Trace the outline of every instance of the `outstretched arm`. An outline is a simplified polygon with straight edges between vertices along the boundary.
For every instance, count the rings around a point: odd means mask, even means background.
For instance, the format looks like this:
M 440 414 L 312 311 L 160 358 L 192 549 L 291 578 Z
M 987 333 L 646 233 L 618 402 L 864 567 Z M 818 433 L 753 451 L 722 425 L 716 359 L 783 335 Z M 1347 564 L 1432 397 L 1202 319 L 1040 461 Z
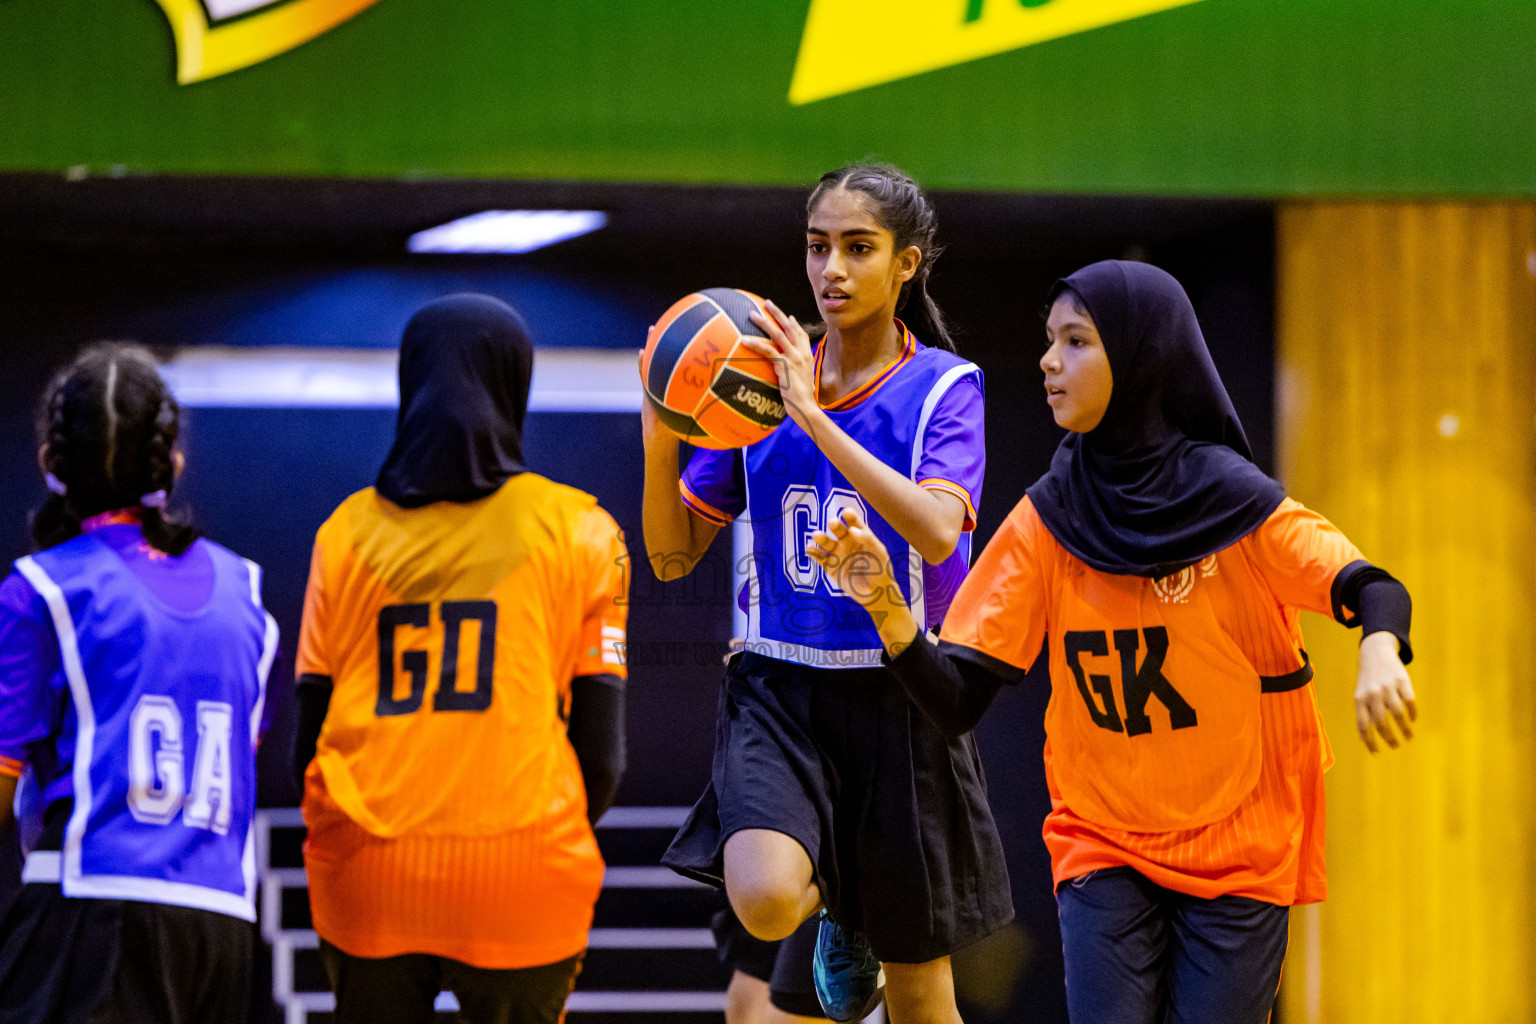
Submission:
M 845 511 L 841 520 L 831 524 L 829 530 L 813 533 L 806 552 L 824 568 L 839 587 L 856 599 L 869 613 L 881 638 L 886 662 L 912 700 L 941 731 L 950 736 L 962 735 L 975 727 L 1005 680 L 972 661 L 952 657 L 927 640 L 913 617 L 892 574 L 887 550 L 853 510 Z
M 1362 629 L 1355 700 L 1358 732 L 1371 754 L 1378 752 L 1377 735 L 1393 749 L 1413 738 L 1413 724 L 1417 718 L 1416 696 L 1404 665 L 1413 658 L 1408 639 L 1411 622 L 1411 598 L 1406 588 L 1386 571 L 1364 562 L 1355 562 L 1339 573 L 1334 589 L 1336 616 L 1347 625 L 1360 624 Z M 1357 607 L 1358 615 L 1351 618 L 1346 611 Z
M 1370 563 L 1340 530 L 1317 513 L 1288 497 L 1252 535 L 1257 563 L 1272 593 L 1282 605 L 1329 615 L 1346 627 L 1360 626 L 1362 631 L 1355 696 L 1357 731 L 1371 753 L 1378 752 L 1378 738 L 1394 748 L 1412 737 L 1417 714 L 1416 697 L 1404 666 L 1413 659 L 1410 643 L 1411 599 L 1407 589 L 1387 571 Z

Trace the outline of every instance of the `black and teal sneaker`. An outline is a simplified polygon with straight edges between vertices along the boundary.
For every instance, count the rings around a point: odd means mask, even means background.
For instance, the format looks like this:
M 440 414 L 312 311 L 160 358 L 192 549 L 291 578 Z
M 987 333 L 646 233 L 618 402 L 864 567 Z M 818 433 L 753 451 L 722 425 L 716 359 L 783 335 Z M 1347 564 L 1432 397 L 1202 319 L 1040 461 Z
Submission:
M 879 1004 L 883 996 L 884 978 L 881 965 L 862 933 L 842 928 L 823 909 L 820 919 L 813 961 L 813 977 L 816 995 L 827 1017 L 838 1024 L 851 1024 L 869 1015 Z

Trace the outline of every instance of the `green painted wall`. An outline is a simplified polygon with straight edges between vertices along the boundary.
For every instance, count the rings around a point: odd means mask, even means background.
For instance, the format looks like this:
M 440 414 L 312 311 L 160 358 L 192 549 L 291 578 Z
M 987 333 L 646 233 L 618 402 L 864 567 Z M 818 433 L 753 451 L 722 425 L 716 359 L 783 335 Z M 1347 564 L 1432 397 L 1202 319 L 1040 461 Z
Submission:
M 1159 194 L 1528 196 L 1536 193 L 1536 3 L 1523 0 L 1210 0 L 797 107 L 786 98 L 809 5 L 805 0 L 384 0 L 309 44 L 250 68 L 188 86 L 175 85 L 175 54 L 168 22 L 152 0 L 0 0 L 0 171 L 55 171 L 86 164 L 92 172 L 337 175 L 803 184 L 837 163 L 873 154 L 901 163 L 929 185 L 956 188 Z M 860 60 L 859 37 L 850 37 L 847 60 Z

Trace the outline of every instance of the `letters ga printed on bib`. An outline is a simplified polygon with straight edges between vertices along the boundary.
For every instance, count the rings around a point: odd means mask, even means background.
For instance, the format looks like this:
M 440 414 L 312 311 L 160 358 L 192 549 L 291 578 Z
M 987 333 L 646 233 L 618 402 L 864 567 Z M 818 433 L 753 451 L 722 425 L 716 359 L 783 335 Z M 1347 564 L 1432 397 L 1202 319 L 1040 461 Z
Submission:
M 1190 4 L 1200 0 L 812 0 L 789 93 L 789 102 L 799 105 Z M 848 40 L 858 40 L 859 60 L 848 59 Z
M 253 65 L 292 49 L 320 35 L 377 2 L 373 0 L 156 0 L 170 22 L 177 50 L 177 77 L 179 84 L 190 84 Z

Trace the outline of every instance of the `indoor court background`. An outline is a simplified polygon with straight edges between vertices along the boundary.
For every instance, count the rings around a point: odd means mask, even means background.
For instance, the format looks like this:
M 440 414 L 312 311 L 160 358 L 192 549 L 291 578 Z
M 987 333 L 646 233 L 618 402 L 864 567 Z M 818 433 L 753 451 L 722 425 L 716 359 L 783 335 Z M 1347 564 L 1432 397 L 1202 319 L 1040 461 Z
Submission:
M 934 58 L 916 71 L 887 55 L 915 43 L 886 22 L 924 23 L 941 4 L 750 0 L 732 4 L 381 0 L 321 35 L 222 74 L 190 79 L 189 48 L 151 0 L 4 0 L 0 27 L 0 557 L 26 553 L 26 513 L 42 499 L 30 418 L 46 376 L 91 339 L 134 338 L 169 358 L 196 347 L 392 350 L 411 311 L 449 291 L 484 290 L 518 306 L 541 349 L 637 350 L 652 319 L 686 291 L 723 284 L 755 290 L 804 318 L 814 312 L 801 264 L 804 190 L 824 170 L 872 155 L 899 163 L 931 188 L 945 245 L 932 292 L 958 326 L 961 351 L 986 371 L 989 462 L 977 541 L 982 544 L 1046 463 L 1059 435 L 1040 396 L 1041 302 L 1052 280 L 1096 258 L 1149 259 L 1184 282 L 1261 465 L 1334 521 L 1413 590 L 1421 736 L 1409 749 L 1371 760 L 1353 735 L 1353 636 L 1321 620 L 1307 623 L 1319 694 L 1339 760 L 1329 777 L 1331 901 L 1295 912 L 1280 1015 L 1287 1024 L 1536 1020 L 1536 700 L 1536 550 L 1536 8 L 1511 1 L 1404 6 L 1373 0 L 1201 0 L 1114 21 L 1097 0 L 962 2 L 928 35 Z M 184 434 L 189 469 L 176 494 L 210 535 L 261 563 L 290 667 L 313 531 L 343 496 L 369 483 L 393 435 L 390 408 L 190 408 Z M 967 1021 L 1065 1021 L 1055 909 L 1038 823 L 1047 810 L 1040 761 L 1045 684 L 1039 672 L 999 700 L 978 733 L 1013 882 L 1018 927 L 956 959 L 957 983 Z M 707 772 L 720 667 L 734 596 L 722 579 L 658 584 L 637 556 L 631 620 L 630 765 L 619 804 L 669 808 L 692 802 Z M 639 554 L 640 443 L 633 412 L 534 412 L 527 427 L 530 468 L 597 494 Z M 410 233 L 485 209 L 593 209 L 609 214 L 602 231 L 524 255 L 407 254 Z M 204 27 L 204 53 L 251 57 L 265 17 L 330 0 L 278 0 Z M 261 753 L 263 805 L 290 806 L 291 693 L 279 690 L 274 729 Z M 838 82 L 816 78 L 825 32 L 888 78 L 793 103 Z M 1059 12 L 1084 12 L 1086 30 L 1021 44 Z M 714 1021 L 719 1014 L 611 1012 L 571 1019 Z M 15 888 L 15 862 L 6 849 L 0 891 Z

